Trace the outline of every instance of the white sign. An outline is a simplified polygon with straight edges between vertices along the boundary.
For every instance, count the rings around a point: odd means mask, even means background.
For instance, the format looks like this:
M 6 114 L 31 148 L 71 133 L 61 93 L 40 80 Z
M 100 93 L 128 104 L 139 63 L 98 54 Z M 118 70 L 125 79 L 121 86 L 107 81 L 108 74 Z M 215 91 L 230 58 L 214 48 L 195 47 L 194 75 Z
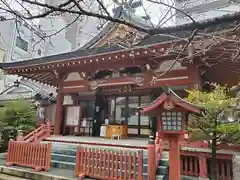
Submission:
M 67 108 L 67 112 L 66 121 L 66 125 L 73 126 L 78 126 L 79 124 L 80 112 L 81 114 L 80 109 L 80 107 L 78 106 L 70 106 L 68 107 Z
M 87 121 L 85 117 L 82 122 L 82 126 L 80 127 L 86 127 L 87 125 Z
M 43 107 L 38 107 L 37 110 L 37 120 L 44 120 L 45 118 L 45 108 Z

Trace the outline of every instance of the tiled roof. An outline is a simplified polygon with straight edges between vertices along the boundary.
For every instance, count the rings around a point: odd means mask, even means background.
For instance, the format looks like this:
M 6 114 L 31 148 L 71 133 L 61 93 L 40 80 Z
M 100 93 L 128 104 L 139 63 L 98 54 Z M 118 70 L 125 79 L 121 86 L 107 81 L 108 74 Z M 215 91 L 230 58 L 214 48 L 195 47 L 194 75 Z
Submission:
M 173 27 L 168 27 L 160 29 L 160 32 L 167 34 L 184 38 L 185 37 L 189 37 L 193 30 L 197 28 L 200 32 L 209 33 L 223 30 L 224 29 L 233 27 L 240 23 L 240 11 L 239 13 L 224 16 L 206 21 L 196 23 L 192 23 Z M 17 66 L 35 65 L 43 63 L 50 63 L 56 61 L 67 60 L 73 58 L 82 58 L 86 56 L 95 55 L 106 53 L 110 53 L 117 52 L 124 49 L 118 46 L 106 47 L 102 47 L 81 49 L 71 52 L 44 57 L 32 59 L 24 61 L 8 63 L 1 63 L 0 66 L 1 69 L 19 67 Z M 140 47 L 153 44 L 162 43 L 168 41 L 173 40 L 173 38 L 166 35 L 154 35 L 146 38 L 135 47 Z
M 38 84 L 36 83 L 31 82 L 24 80 L 20 80 L 18 87 L 15 83 L 11 86 L 1 93 L 0 94 L 0 101 L 16 100 L 17 99 L 21 98 L 28 99 L 32 99 L 34 98 L 36 94 L 40 94 L 42 98 L 48 98 L 52 100 L 56 99 L 55 98 L 54 96 L 52 97 L 49 96 L 49 91 L 45 90 L 44 88 L 40 88 Z M 22 85 L 31 89 L 31 91 L 26 89 L 25 89 L 21 92 L 15 93 L 11 92 L 14 91 L 16 89 L 21 88 Z

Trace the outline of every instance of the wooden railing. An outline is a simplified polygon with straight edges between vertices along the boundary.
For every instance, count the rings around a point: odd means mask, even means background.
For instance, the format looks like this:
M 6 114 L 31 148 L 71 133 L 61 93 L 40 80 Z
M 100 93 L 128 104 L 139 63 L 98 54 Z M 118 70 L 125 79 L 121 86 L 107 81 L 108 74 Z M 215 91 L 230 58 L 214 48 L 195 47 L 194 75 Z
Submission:
M 156 163 L 155 169 L 157 170 L 159 164 L 159 160 L 160 161 L 162 157 L 162 153 L 164 148 L 164 144 L 163 141 L 160 136 L 159 133 L 156 133 L 155 144 L 155 157 L 156 161 L 155 165 Z
M 46 143 L 42 144 L 38 143 L 30 143 L 22 141 L 18 141 L 10 140 L 9 142 L 7 155 L 6 164 L 9 165 L 18 165 L 22 166 L 31 167 L 38 171 L 40 170 L 44 170 L 48 171 L 50 169 L 51 157 L 51 152 L 52 144 L 50 143 Z
M 181 155 L 181 171 L 182 175 L 190 176 L 199 177 L 199 158 L 195 156 L 187 156 L 183 155 L 182 157 Z
M 209 178 L 211 175 L 211 163 L 210 159 L 211 155 L 212 154 L 208 153 L 198 152 L 200 153 L 187 151 L 182 151 L 181 154 L 181 174 L 187 176 L 191 176 L 205 178 Z M 232 180 L 232 155 L 221 154 L 217 154 L 217 176 L 218 180 Z
M 220 180 L 231 180 L 233 179 L 232 170 L 233 169 L 232 166 L 232 160 L 226 159 L 217 159 L 217 164 L 216 162 L 217 168 L 217 179 Z M 207 162 L 207 169 L 209 177 L 210 177 L 211 173 L 211 161 L 208 157 Z
M 51 125 L 49 120 L 46 124 L 42 124 L 36 129 L 31 132 L 25 136 L 21 136 L 21 135 L 17 137 L 17 141 L 34 142 L 39 142 L 45 138 L 50 137 L 51 129 Z
M 162 157 L 162 153 L 164 148 L 164 144 L 159 133 L 156 133 L 156 138 L 154 142 L 153 137 L 150 137 L 149 143 L 148 146 L 148 166 L 147 168 L 148 180 L 155 180 L 156 178 L 156 171 L 158 167 L 160 161 Z
M 76 175 L 83 179 L 86 176 L 94 178 L 110 180 L 122 179 L 131 180 L 143 180 L 142 172 L 143 174 L 143 165 L 142 161 L 143 155 L 141 150 L 136 151 L 112 150 L 101 150 L 89 148 L 79 147 L 76 154 Z

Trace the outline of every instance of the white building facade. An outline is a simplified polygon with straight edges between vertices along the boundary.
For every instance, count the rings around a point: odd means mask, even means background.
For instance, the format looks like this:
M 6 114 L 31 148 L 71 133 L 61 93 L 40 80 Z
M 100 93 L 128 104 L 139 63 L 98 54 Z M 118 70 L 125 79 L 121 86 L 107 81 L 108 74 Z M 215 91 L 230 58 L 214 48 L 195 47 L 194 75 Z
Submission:
M 44 34 L 44 32 L 39 29 L 35 26 L 33 26 L 24 21 L 19 20 L 12 18 L 14 19 L 6 20 L 2 19 L 2 21 L 0 21 L 0 49 L 4 50 L 4 57 L 2 58 L 2 62 L 7 62 L 22 61 L 26 59 L 44 56 L 45 54 L 45 42 L 46 40 L 42 38 Z M 5 76 L 1 72 L 0 79 L 0 91 L 1 91 L 7 87 L 12 85 L 13 83 L 16 79 L 16 77 L 12 76 Z
M 67 52 L 74 51 L 82 47 L 98 34 L 102 29 L 101 27 L 105 24 L 99 19 L 85 16 L 80 16 L 67 13 L 62 14 L 57 16 L 49 16 L 45 18 L 41 19 L 39 23 L 42 30 L 51 36 L 49 43 L 47 46 L 47 54 L 50 55 Z M 87 0 L 83 5 L 87 10 L 92 12 L 96 12 L 100 11 L 99 9 L 99 5 L 96 0 Z M 66 1 L 60 0 L 46 0 L 46 4 L 57 6 Z M 54 33 L 59 32 L 56 34 Z M 55 34 L 52 36 L 50 35 Z
M 189 15 L 196 21 L 201 21 L 218 17 L 226 15 L 235 13 L 239 11 L 240 11 L 240 1 L 234 0 L 184 0 L 176 0 L 175 3 L 177 8 L 183 11 Z M 182 13 L 177 11 L 176 14 L 176 24 L 179 25 L 188 23 L 192 22 L 191 19 Z

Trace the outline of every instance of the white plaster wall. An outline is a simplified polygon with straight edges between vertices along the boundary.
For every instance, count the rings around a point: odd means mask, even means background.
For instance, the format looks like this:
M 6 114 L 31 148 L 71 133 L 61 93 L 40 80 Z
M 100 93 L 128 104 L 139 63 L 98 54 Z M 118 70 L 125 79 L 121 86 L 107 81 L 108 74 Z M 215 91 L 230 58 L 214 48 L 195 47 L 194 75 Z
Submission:
M 81 78 L 80 74 L 77 72 L 72 72 L 74 73 L 70 73 L 64 81 L 67 82 L 68 81 L 72 81 L 83 80 L 83 78 Z
M 66 95 L 65 97 L 64 95 L 64 100 L 63 105 L 72 105 L 73 103 L 72 97 L 68 95 Z
M 4 73 L 1 69 L 0 72 L 0 94 L 4 89 Z M 1 49 L 0 50 L 0 62 L 1 64 L 4 60 L 5 50 Z
M 198 6 L 202 4 L 210 3 L 211 2 L 215 2 L 219 0 L 186 0 L 184 1 L 175 1 L 176 7 L 180 9 L 192 8 L 193 7 Z
M 46 119 L 50 120 L 52 126 L 53 125 L 55 124 L 56 108 L 56 104 L 52 104 L 48 106 L 46 110 Z
M 72 22 L 76 19 L 77 15 L 65 13 L 60 17 L 59 15 L 58 18 L 60 19 L 56 20 L 56 19 L 52 20 L 48 18 L 43 21 L 41 20 L 40 22 L 42 26 L 49 27 L 48 29 L 59 29 L 57 28 L 61 25 L 67 26 L 66 25 L 71 23 L 72 24 L 60 33 L 63 34 L 64 38 L 68 43 L 67 48 L 65 48 L 65 52 L 69 51 L 73 51 L 79 48 L 84 45 L 88 42 L 102 30 L 97 28 L 100 23 L 99 19 L 98 18 L 94 18 L 83 16 L 73 23 Z M 81 3 L 81 7 L 85 8 L 89 11 L 94 12 L 98 11 L 98 4 L 96 0 L 88 0 L 83 3 Z M 46 3 L 56 6 L 66 1 L 63 0 L 47 0 Z M 52 38 L 51 40 L 53 43 L 57 51 L 59 52 L 58 49 L 62 49 L 58 46 L 64 46 L 64 44 L 55 44 L 55 42 L 58 38 L 54 39 Z M 59 38 L 59 35 L 54 36 Z M 52 54 L 54 50 L 52 50 L 51 53 Z
M 65 37 L 66 30 L 65 29 L 63 30 L 55 35 L 54 35 L 49 38 L 45 47 L 45 56 L 57 54 L 61 53 L 65 53 L 71 51 L 71 44 Z M 42 30 L 48 34 L 46 35 L 51 35 L 55 33 L 66 26 L 66 23 L 60 16 L 56 17 L 51 16 L 51 17 L 44 18 L 40 20 L 39 24 L 40 24 Z
M 13 35 L 14 31 L 12 31 L 14 28 L 14 21 L 10 20 L 6 21 L 0 21 L 0 35 L 1 33 L 0 42 L 0 48 L 4 50 L 5 50 L 7 56 L 7 54 L 11 43 L 11 39 Z M 6 58 L 7 60 L 7 57 Z
M 161 72 L 166 71 L 166 68 L 167 70 L 170 66 L 171 68 L 171 66 L 174 61 L 175 60 L 167 60 L 169 61 L 165 61 L 158 67 L 160 68 L 158 68 L 153 72 Z M 173 67 L 172 66 L 171 71 L 174 70 L 186 69 L 186 67 L 184 67 L 178 62 L 176 63 L 175 63 Z
M 17 23 L 17 28 L 15 29 L 16 33 L 14 42 L 13 47 L 12 57 L 11 61 L 18 61 L 27 59 L 40 57 L 44 55 L 44 52 L 45 40 L 41 40 L 41 38 L 43 35 L 43 31 L 42 31 L 37 27 L 32 26 L 31 24 L 27 24 L 23 22 L 21 23 Z M 18 36 L 25 40 L 28 44 L 28 48 L 27 51 L 23 50 L 20 48 L 16 46 L 16 39 Z M 38 51 L 39 49 L 41 52 L 41 54 L 39 56 Z M 15 20 L 13 20 L 14 22 L 15 24 Z M 13 28 L 12 32 L 14 30 Z
M 15 18 L 10 20 L 0 21 L 0 35 L 1 33 L 0 42 L 0 48 L 4 49 L 5 51 L 4 62 L 22 61 L 23 60 L 31 58 L 39 57 L 44 55 L 44 49 L 45 41 L 39 41 L 40 39 L 39 35 L 41 35 L 42 31 L 35 26 L 30 25 L 23 22 L 22 23 L 18 22 L 16 26 L 16 22 Z M 12 85 L 12 83 L 16 80 L 17 76 L 3 76 L 5 77 L 1 79 L 0 88 L 1 90 L 6 88 L 7 86 Z M 25 51 L 20 48 L 16 46 L 16 39 L 18 35 L 28 43 L 28 47 L 27 51 Z M 39 49 L 41 51 L 41 55 L 37 54 Z

